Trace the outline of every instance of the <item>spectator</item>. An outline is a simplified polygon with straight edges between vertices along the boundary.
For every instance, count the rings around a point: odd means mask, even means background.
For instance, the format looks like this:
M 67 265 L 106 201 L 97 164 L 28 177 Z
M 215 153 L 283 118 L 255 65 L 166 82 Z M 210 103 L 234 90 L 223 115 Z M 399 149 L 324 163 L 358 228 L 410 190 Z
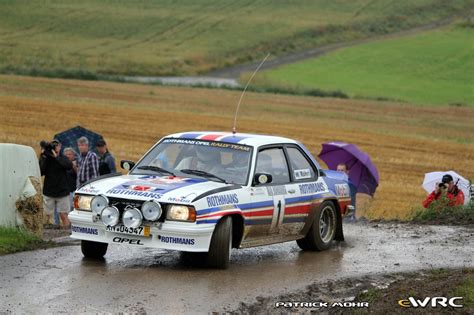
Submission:
M 86 137 L 82 137 L 77 140 L 78 147 L 80 152 L 80 160 L 78 164 L 77 177 L 77 183 L 76 185 L 78 189 L 81 186 L 86 182 L 98 176 L 99 176 L 99 161 L 97 155 L 93 152 L 89 150 L 89 142 Z
M 76 189 L 77 175 L 77 170 L 78 166 L 77 159 L 77 153 L 70 147 L 66 147 L 63 152 L 64 154 L 72 164 L 72 168 L 69 170 L 67 172 L 68 185 L 70 194 L 71 210 L 73 209 L 73 194 Z
M 105 140 L 101 139 L 97 141 L 96 146 L 97 150 L 99 154 L 99 171 L 100 175 L 102 175 L 112 173 L 116 173 L 115 159 L 111 153 L 109 151 L 106 143 Z
M 44 203 L 44 209 L 46 217 L 46 222 L 51 222 L 51 217 L 57 209 L 58 212 L 64 227 L 68 228 L 70 223 L 67 215 L 70 209 L 69 191 L 67 181 L 67 171 L 72 168 L 71 162 L 66 158 L 60 155 L 61 146 L 57 140 L 53 140 L 51 144 L 43 143 L 39 161 L 41 174 L 45 176 L 43 187 Z
M 337 166 L 337 171 L 345 173 L 347 175 L 349 188 L 350 190 L 351 204 L 354 208 L 354 212 L 350 220 L 353 221 L 355 220 L 356 199 L 357 188 L 356 187 L 350 179 L 349 174 L 349 170 L 346 164 L 344 163 L 339 163 Z
M 447 206 L 459 206 L 464 204 L 464 193 L 457 186 L 454 182 L 453 178 L 450 174 L 445 174 L 442 178 L 441 183 L 435 183 L 435 190 L 429 194 L 423 202 L 423 207 L 428 208 L 435 200 L 439 200 L 442 196 L 447 198 Z

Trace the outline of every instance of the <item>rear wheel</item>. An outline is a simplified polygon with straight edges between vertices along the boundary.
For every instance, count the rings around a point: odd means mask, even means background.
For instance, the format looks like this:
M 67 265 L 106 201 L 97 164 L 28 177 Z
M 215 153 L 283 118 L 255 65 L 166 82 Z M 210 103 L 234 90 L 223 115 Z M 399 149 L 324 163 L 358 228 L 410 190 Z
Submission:
M 83 240 L 81 242 L 81 249 L 84 256 L 88 258 L 100 259 L 103 258 L 107 251 L 108 245 L 107 243 L 103 243 L 91 241 Z
M 315 218 L 311 227 L 307 234 L 303 239 L 297 240 L 297 244 L 301 249 L 306 250 L 320 251 L 328 249 L 335 237 L 337 225 L 337 215 L 335 207 L 332 202 L 326 201 L 321 206 L 315 213 Z
M 230 259 L 232 242 L 232 218 L 228 216 L 221 219 L 215 228 L 211 241 L 206 261 L 208 266 L 213 268 L 226 269 L 228 268 Z

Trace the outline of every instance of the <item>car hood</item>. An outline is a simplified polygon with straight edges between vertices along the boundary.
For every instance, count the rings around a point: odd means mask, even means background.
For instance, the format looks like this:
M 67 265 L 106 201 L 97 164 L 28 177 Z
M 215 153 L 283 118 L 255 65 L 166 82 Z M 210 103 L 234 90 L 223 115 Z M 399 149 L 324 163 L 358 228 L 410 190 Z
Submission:
M 138 175 L 123 175 L 96 180 L 83 186 L 76 191 L 77 194 L 87 194 L 92 195 L 102 194 L 109 197 L 137 200 L 147 200 L 154 199 L 163 202 L 191 203 L 196 197 L 211 190 L 225 187 L 231 185 L 198 178 L 193 178 L 166 176 Z

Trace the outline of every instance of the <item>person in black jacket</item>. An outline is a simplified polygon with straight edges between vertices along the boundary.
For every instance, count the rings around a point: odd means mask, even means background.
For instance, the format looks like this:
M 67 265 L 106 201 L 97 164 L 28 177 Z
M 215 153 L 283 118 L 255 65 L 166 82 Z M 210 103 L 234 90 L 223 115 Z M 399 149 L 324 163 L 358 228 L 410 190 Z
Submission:
M 111 173 L 116 173 L 115 159 L 108 149 L 107 144 L 104 139 L 97 140 L 96 147 L 99 154 L 99 175 L 103 175 Z
M 60 145 L 55 141 L 54 141 L 42 148 L 39 161 L 41 173 L 42 176 L 45 176 L 44 180 L 43 189 L 44 211 L 48 222 L 50 222 L 51 217 L 54 213 L 55 208 L 57 209 L 64 227 L 69 228 L 68 212 L 70 211 L 69 189 L 67 177 L 67 171 L 72 168 L 72 163 L 65 157 L 60 155 Z
M 67 175 L 69 191 L 70 192 L 69 197 L 70 195 L 71 211 L 73 208 L 73 194 L 76 189 L 77 175 L 77 170 L 78 166 L 77 161 L 77 154 L 72 147 L 68 147 L 63 150 L 63 153 L 68 159 L 72 164 L 72 168 L 69 170 L 67 170 Z

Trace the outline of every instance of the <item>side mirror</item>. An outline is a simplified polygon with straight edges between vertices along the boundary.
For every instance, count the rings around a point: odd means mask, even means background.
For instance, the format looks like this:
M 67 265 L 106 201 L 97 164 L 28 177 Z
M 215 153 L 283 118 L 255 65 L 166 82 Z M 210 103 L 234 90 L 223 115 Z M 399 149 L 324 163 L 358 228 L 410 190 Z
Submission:
M 122 169 L 123 169 L 127 171 L 129 171 L 134 167 L 135 163 L 135 162 L 128 160 L 121 160 L 120 164 Z
M 256 173 L 254 177 L 254 183 L 257 185 L 267 184 L 272 182 L 272 175 L 264 173 Z

